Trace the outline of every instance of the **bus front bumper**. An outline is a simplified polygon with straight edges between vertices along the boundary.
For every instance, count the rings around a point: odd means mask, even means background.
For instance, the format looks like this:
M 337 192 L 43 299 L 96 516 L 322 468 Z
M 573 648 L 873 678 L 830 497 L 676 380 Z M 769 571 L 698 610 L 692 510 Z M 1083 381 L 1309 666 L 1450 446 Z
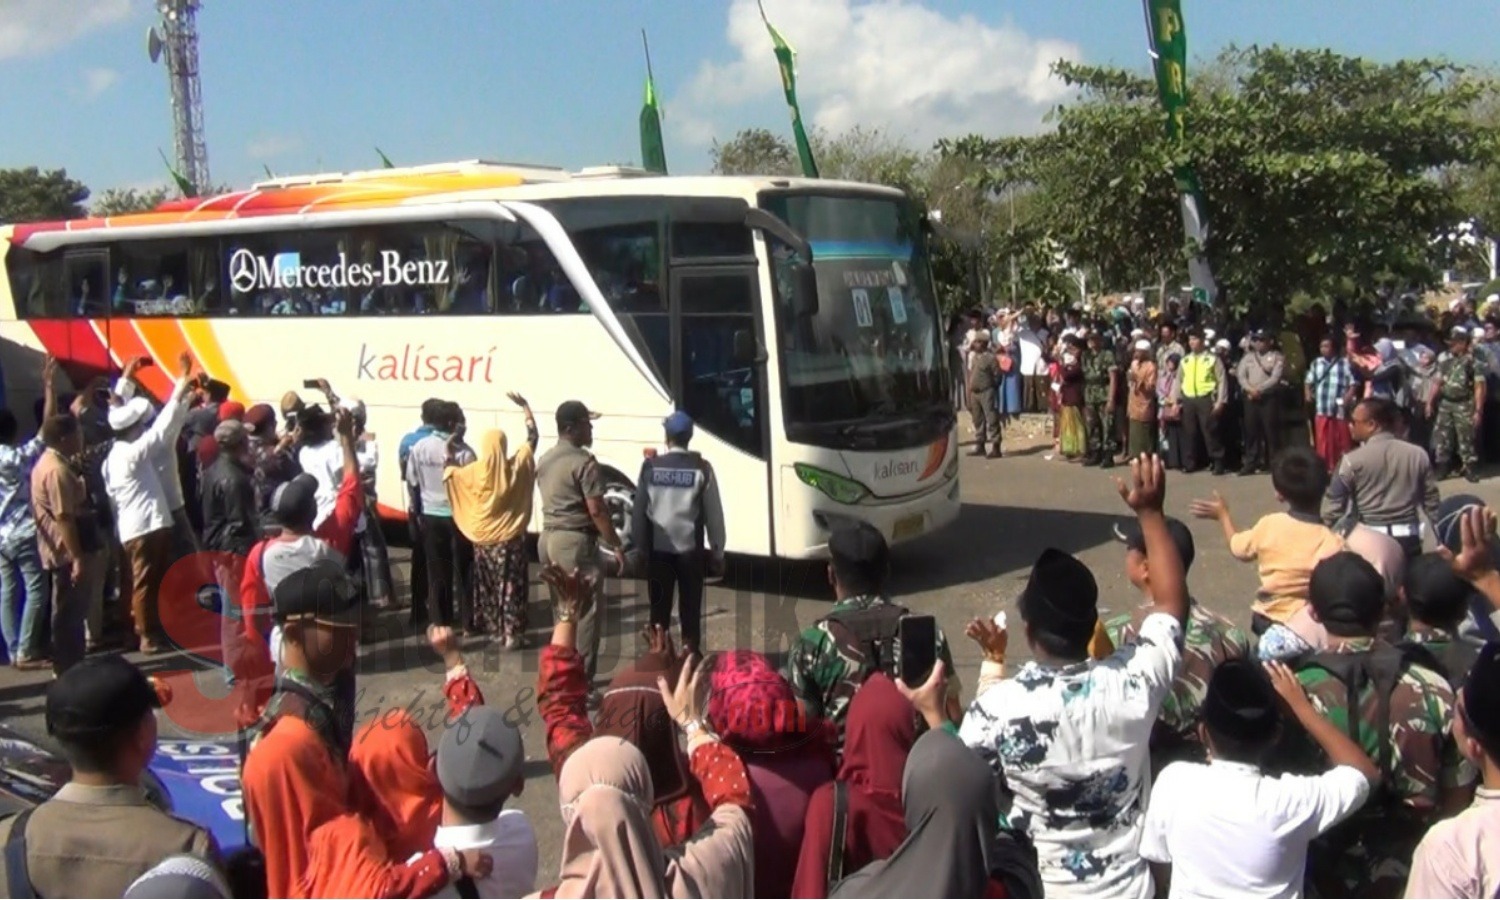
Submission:
M 784 505 L 780 519 L 781 526 L 776 556 L 791 559 L 826 559 L 828 555 L 828 540 L 833 530 L 841 525 L 861 521 L 874 525 L 893 546 L 939 531 L 956 520 L 961 509 L 959 479 L 955 476 L 946 484 L 925 492 L 891 500 L 868 500 L 854 505 L 840 504 L 800 480 L 791 467 L 781 469 Z

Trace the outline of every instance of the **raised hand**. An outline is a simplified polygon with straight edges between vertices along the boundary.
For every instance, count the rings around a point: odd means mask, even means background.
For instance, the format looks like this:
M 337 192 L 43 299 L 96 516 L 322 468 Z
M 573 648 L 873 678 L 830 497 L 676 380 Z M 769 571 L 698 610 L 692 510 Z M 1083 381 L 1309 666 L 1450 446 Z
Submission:
M 558 565 L 553 563 L 543 568 L 541 574 L 542 580 L 552 588 L 556 596 L 555 611 L 560 620 L 575 620 L 587 614 L 592 598 L 593 577 L 581 574 L 576 569 L 568 573 Z
M 178 360 L 180 376 L 185 380 L 192 373 L 193 363 L 191 355 L 184 350 L 179 356 Z
M 1196 499 L 1191 501 L 1189 509 L 1192 515 L 1199 518 L 1214 520 L 1220 519 L 1229 513 L 1228 504 L 1216 490 L 1210 500 Z
M 1438 552 L 1447 559 L 1455 574 L 1469 582 L 1476 582 L 1496 571 L 1496 564 L 1491 549 L 1497 530 L 1495 513 L 1487 507 L 1474 506 L 1461 511 L 1459 521 L 1461 541 L 1460 551 L 1456 554 L 1445 546 L 1439 547 Z
M 530 410 L 529 402 L 518 392 L 512 391 L 506 395 L 509 400 L 524 410 Z
M 436 654 L 447 663 L 456 657 L 461 659 L 458 636 L 450 626 L 430 625 L 427 630 L 427 636 L 429 644 Z
M 1131 474 L 1131 484 L 1127 485 L 1122 479 L 1115 479 L 1119 494 L 1128 506 L 1137 513 L 1162 511 L 1166 492 L 1166 480 L 1165 471 L 1161 458 L 1154 454 L 1143 454 L 1130 462 Z
M 1268 661 L 1263 664 L 1270 679 L 1272 686 L 1286 709 L 1294 712 L 1303 706 L 1311 703 L 1302 684 L 1293 671 L 1283 663 L 1278 661 Z
M 45 356 L 42 369 L 43 387 L 51 387 L 58 369 L 58 361 L 50 354 Z
M 339 407 L 334 410 L 335 429 L 340 436 L 351 439 L 355 436 L 355 423 L 353 415 L 346 409 Z
M 710 667 L 706 661 L 690 655 L 685 662 L 674 685 L 669 686 L 665 676 L 658 676 L 657 684 L 668 713 L 679 726 L 683 727 L 692 722 L 704 722 L 707 712 L 711 681 L 707 674 Z
M 987 662 L 1004 664 L 1008 647 L 1008 630 L 989 618 L 974 618 L 965 627 L 965 635 L 979 645 Z

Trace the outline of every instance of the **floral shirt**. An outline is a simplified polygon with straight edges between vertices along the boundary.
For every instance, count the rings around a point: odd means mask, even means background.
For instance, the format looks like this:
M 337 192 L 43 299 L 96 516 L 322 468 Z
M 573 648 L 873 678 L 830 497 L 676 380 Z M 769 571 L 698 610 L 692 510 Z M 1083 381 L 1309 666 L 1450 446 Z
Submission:
M 1182 663 L 1182 623 L 1169 615 L 1154 613 L 1140 624 L 1138 640 L 1104 659 L 1059 666 L 1026 663 L 1015 676 L 984 691 L 971 705 L 959 731 L 964 742 L 994 766 L 1008 789 L 1004 811 L 1013 827 L 1027 831 L 1036 845 L 1047 897 L 1152 897 L 1154 889 L 1149 867 L 1139 853 L 1150 761 L 1149 741 L 1159 713 Z

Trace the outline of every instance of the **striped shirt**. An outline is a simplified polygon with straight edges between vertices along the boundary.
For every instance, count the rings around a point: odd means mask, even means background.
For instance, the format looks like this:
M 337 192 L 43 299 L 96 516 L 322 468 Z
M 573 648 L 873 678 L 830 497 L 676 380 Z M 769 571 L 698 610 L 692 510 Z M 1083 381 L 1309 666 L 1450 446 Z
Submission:
M 1316 415 L 1333 418 L 1343 415 L 1339 400 L 1348 394 L 1354 383 L 1354 376 L 1348 360 L 1342 357 L 1330 359 L 1319 356 L 1309 368 L 1304 383 L 1311 389 Z

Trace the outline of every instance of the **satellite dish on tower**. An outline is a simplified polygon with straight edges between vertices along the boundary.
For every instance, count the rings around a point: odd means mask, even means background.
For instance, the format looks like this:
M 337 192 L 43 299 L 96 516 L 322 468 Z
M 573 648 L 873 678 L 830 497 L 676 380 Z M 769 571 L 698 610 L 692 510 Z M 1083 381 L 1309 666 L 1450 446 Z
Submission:
M 163 42 L 158 32 L 154 26 L 148 27 L 147 44 L 148 54 L 152 63 L 157 63 L 160 59 L 163 46 Z

